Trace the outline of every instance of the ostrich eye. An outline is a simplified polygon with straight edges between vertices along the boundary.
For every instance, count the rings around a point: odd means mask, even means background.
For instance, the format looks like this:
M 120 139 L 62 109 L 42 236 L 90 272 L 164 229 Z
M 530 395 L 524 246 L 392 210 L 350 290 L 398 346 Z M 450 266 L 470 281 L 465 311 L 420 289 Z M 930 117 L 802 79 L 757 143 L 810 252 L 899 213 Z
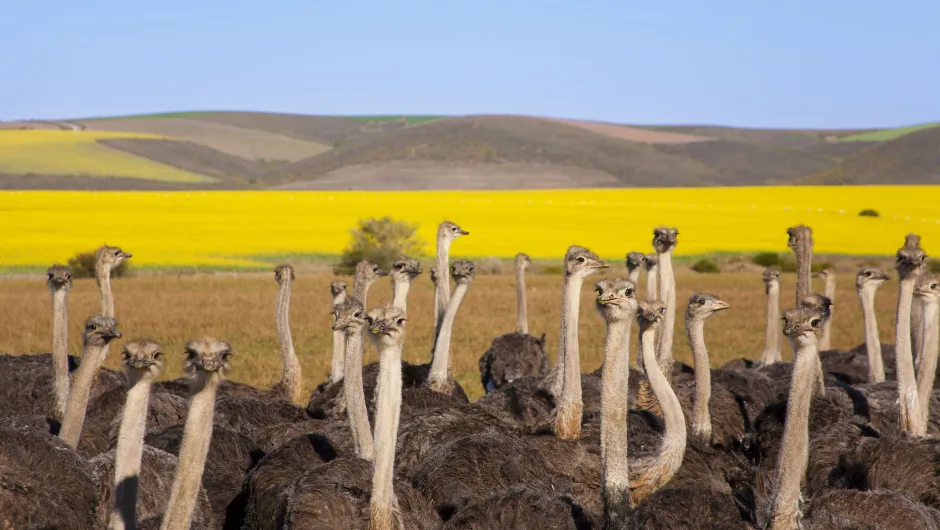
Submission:
M 456 232 L 459 229 L 455 226 L 454 225 L 451 229 Z
M 583 263 L 585 262 L 585 258 L 583 257 L 578 257 L 577 260 L 579 263 Z
M 930 285 L 930 289 L 937 289 L 938 285 L 937 283 L 933 283 Z
M 819 319 L 813 319 L 810 323 L 811 326 L 814 327 L 814 328 L 819 326 Z
M 353 315 L 354 318 L 357 318 L 361 317 L 361 313 L 360 311 L 356 311 Z
M 632 289 L 628 289 L 624 291 L 625 296 L 628 297 L 633 296 L 634 294 L 634 290 Z
M 162 354 L 162 352 L 158 351 L 153 354 L 153 356 L 154 360 L 158 360 L 161 358 Z
M 394 266 L 395 269 L 400 270 L 403 268 L 403 264 L 399 263 Z
M 871 277 L 872 273 L 871 271 L 867 271 L 863 274 L 867 277 Z
M 706 304 L 706 300 L 702 299 L 703 300 L 699 300 L 698 304 L 701 306 L 704 306 Z
M 399 318 L 397 321 L 397 325 L 401 326 L 404 325 L 405 319 L 403 318 Z

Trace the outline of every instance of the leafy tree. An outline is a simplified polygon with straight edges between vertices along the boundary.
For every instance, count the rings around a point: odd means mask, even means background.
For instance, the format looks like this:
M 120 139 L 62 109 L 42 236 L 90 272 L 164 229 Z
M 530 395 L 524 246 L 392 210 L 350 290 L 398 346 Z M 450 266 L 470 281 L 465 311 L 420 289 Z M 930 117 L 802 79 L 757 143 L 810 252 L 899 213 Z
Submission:
M 369 218 L 359 220 L 356 227 L 351 230 L 351 241 L 343 252 L 340 263 L 335 267 L 336 274 L 351 274 L 355 269 L 356 264 L 363 260 L 371 261 L 386 270 L 390 268 L 393 261 L 401 256 L 407 256 L 415 258 L 422 256 L 423 243 L 415 236 L 419 225 L 393 219 L 387 216 L 379 218 Z

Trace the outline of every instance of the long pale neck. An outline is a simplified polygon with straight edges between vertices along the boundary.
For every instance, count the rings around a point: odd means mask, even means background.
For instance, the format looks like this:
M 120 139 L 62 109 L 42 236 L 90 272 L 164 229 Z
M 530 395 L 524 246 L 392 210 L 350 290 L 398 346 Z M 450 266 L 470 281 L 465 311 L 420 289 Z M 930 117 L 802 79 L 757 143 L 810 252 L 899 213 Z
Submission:
M 921 406 L 914 372 L 911 345 L 911 325 L 910 310 L 913 297 L 915 278 L 910 276 L 900 280 L 896 326 L 896 369 L 899 395 L 900 415 L 900 428 L 906 433 L 912 436 L 924 436 L 926 432 L 926 426 L 921 410 Z
M 107 355 L 108 346 L 93 346 L 85 345 L 81 363 L 74 376 L 65 413 L 59 433 L 59 437 L 68 445 L 74 449 L 78 444 L 86 414 L 86 409 L 89 398 L 90 391 L 100 369 Z
M 344 380 L 344 395 L 353 441 L 358 457 L 364 460 L 372 461 L 374 456 L 374 449 L 373 438 L 370 428 L 362 377 L 363 330 L 361 326 L 347 328 L 345 335 L 345 361 L 346 371 Z
M 774 282 L 769 285 L 767 299 L 767 319 L 765 341 L 765 347 L 761 357 L 761 364 L 767 365 L 781 361 L 781 349 L 780 338 L 781 334 L 780 323 L 779 295 L 780 291 L 779 283 Z
M 179 452 L 177 469 L 167 507 L 161 525 L 161 530 L 186 530 L 190 528 L 193 513 L 201 486 L 201 481 L 211 440 L 216 395 L 221 376 L 217 373 L 200 372 L 197 376 L 197 391 L 191 399 Z
M 411 284 L 411 280 L 407 278 L 397 278 L 392 284 L 392 300 L 391 305 L 402 310 L 402 311 L 406 313 L 407 299 Z
M 687 319 L 686 324 L 689 339 L 692 349 L 695 373 L 695 388 L 692 425 L 693 435 L 703 442 L 711 443 L 712 428 L 710 414 L 711 376 L 709 359 L 704 339 L 704 319 Z
M 646 301 L 655 301 L 659 299 L 658 281 L 659 273 L 659 267 L 657 265 L 648 269 L 646 278 L 647 282 L 646 291 Z
M 375 419 L 375 429 L 376 449 L 370 506 L 370 530 L 401 530 L 401 523 L 398 519 L 398 503 L 393 491 L 394 467 L 396 444 L 400 415 L 402 385 L 401 362 L 401 345 L 383 345 L 380 352 L 380 366 L 376 392 L 378 401 Z
M 812 247 L 804 242 L 800 247 L 794 249 L 797 271 L 796 302 L 798 307 L 801 300 L 813 293 L 811 284 L 812 274 L 811 270 L 812 260 Z
M 435 328 L 441 317 L 440 313 L 440 309 L 437 301 L 439 297 L 439 280 L 434 279 L 434 296 L 433 311 Z
M 663 319 L 658 351 L 658 361 L 663 371 L 671 376 L 673 359 L 672 349 L 675 323 L 676 303 L 675 283 L 670 251 L 659 254 L 659 264 L 660 300 L 665 303 L 666 307 Z
M 831 350 L 831 332 L 833 316 L 831 313 L 830 317 L 823 322 L 819 348 L 820 351 L 827 351 Z M 828 275 L 825 280 L 825 296 L 831 300 L 834 300 L 836 286 L 834 275 Z M 830 314 L 834 309 L 830 308 Z
M 440 331 L 444 316 L 451 297 L 450 284 L 450 275 L 449 254 L 450 240 L 443 237 L 443 233 L 439 232 L 437 242 L 437 281 L 436 298 L 438 310 L 435 329 L 435 341 Z
M 70 386 L 68 367 L 68 321 L 66 297 L 68 293 L 63 288 L 52 292 L 53 317 L 52 328 L 52 355 L 54 378 L 54 385 L 56 405 L 56 417 L 61 420 L 65 414 Z
M 131 380 L 122 415 L 115 455 L 115 464 L 113 504 L 108 526 L 109 530 L 133 530 L 136 526 L 136 509 L 139 485 L 141 463 L 150 393 L 153 379 L 147 372 L 134 370 L 129 373 Z
M 282 374 L 278 386 L 279 390 L 283 393 L 285 398 L 291 401 L 297 401 L 301 399 L 301 372 L 300 365 L 293 346 L 289 323 L 289 310 L 291 295 L 291 287 L 288 280 L 280 285 L 276 302 L 276 325 L 282 360 Z
M 924 305 L 921 300 L 915 297 L 912 301 L 911 308 L 911 332 L 912 352 L 914 356 L 915 367 L 919 367 L 924 340 L 923 334 L 924 312 Z
M 551 382 L 551 393 L 557 400 L 560 396 L 564 385 L 564 376 L 566 331 L 568 316 L 570 312 L 569 303 L 569 288 L 570 278 L 566 273 L 563 278 L 562 303 L 562 308 L 558 348 L 556 361 L 549 375 Z M 578 298 L 581 293 L 577 293 Z
M 525 284 L 525 271 L 524 267 L 517 267 L 515 272 L 516 276 L 517 311 L 517 332 L 521 334 L 528 334 L 527 314 Z
M 629 341 L 632 318 L 622 321 L 608 322 L 606 339 L 604 363 L 602 369 L 601 416 L 601 444 L 603 471 L 603 497 L 606 528 L 623 528 L 629 519 L 629 474 L 627 442 L 628 438 L 627 420 L 628 408 L 627 400 L 629 379 Z
M 354 278 L 353 293 L 354 298 L 361 302 L 364 311 L 367 309 L 367 299 L 368 291 L 372 283 L 359 276 Z
M 345 335 L 343 330 L 333 330 L 333 350 L 329 383 L 337 383 L 343 379 L 345 374 Z M 346 299 L 345 293 L 341 293 L 333 297 L 333 309 L 335 310 L 337 306 L 343 303 Z
M 563 319 L 565 323 L 563 327 L 565 335 L 563 365 L 561 366 L 562 382 L 560 397 L 556 397 L 556 406 L 553 430 L 556 436 L 563 439 L 576 439 L 580 437 L 583 404 L 580 374 L 580 363 L 578 339 L 578 324 L 581 288 L 584 280 L 577 276 L 571 276 L 566 283 L 564 298 Z
M 772 502 L 769 530 L 797 530 L 801 511 L 800 504 L 801 496 L 800 491 L 801 481 L 807 469 L 809 450 L 809 415 L 818 362 L 818 348 L 815 343 L 808 343 L 801 346 L 794 344 L 795 356 L 790 390 L 786 410 L 786 418 L 781 449 L 778 458 L 776 488 Z
M 669 482 L 681 465 L 685 452 L 687 440 L 687 433 L 684 416 L 679 402 L 668 380 L 656 360 L 655 337 L 655 326 L 642 330 L 641 337 L 641 349 L 647 368 L 647 376 L 651 387 L 661 406 L 665 427 L 659 452 L 648 465 L 632 483 L 631 497 L 635 505 Z
M 627 279 L 635 285 L 638 285 L 640 271 L 638 266 L 637 268 L 629 269 L 628 272 Z
M 865 334 L 865 342 L 868 361 L 869 383 L 876 383 L 885 381 L 885 373 L 882 356 L 880 338 L 876 318 L 874 303 L 875 293 L 875 289 L 862 287 L 858 292 L 860 302 L 863 315 Z
M 450 377 L 450 369 L 449 362 L 452 332 L 458 308 L 470 284 L 460 283 L 456 287 L 445 312 L 440 331 L 435 344 L 434 353 L 428 378 L 428 387 L 438 392 L 449 394 L 453 389 L 453 384 Z
M 923 304 L 922 322 L 923 348 L 921 354 L 921 361 L 917 375 L 917 383 L 920 403 L 925 424 L 929 417 L 929 409 L 937 365 L 938 349 L 938 331 L 940 331 L 940 322 L 938 322 L 938 316 L 940 309 L 936 300 L 930 300 Z
M 114 319 L 114 304 L 110 282 L 110 269 L 103 267 L 102 269 L 96 271 L 96 279 L 99 289 L 101 305 L 101 314 Z

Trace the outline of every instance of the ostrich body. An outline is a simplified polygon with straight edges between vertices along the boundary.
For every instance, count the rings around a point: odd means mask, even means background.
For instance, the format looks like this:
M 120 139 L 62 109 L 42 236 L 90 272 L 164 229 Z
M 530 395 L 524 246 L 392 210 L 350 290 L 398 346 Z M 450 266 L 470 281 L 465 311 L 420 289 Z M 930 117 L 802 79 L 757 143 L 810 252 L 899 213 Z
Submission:
M 433 391 L 445 394 L 451 394 L 454 389 L 454 383 L 450 374 L 450 350 L 452 331 L 457 311 L 465 295 L 470 284 L 474 278 L 474 266 L 472 262 L 466 261 L 455 261 L 452 265 L 452 273 L 456 283 L 456 288 L 447 306 L 436 341 L 427 386 Z
M 344 332 L 341 330 L 333 330 L 333 351 L 330 374 L 328 382 L 333 385 L 344 378 Z M 346 300 L 347 296 L 347 286 L 345 282 L 341 281 L 332 281 L 330 287 L 332 298 L 332 309 L 334 310 Z
M 676 302 L 676 292 L 675 281 L 671 258 L 676 245 L 678 232 L 675 228 L 659 227 L 654 230 L 653 245 L 656 251 L 658 262 L 659 288 L 659 298 L 665 305 L 665 312 L 662 324 L 662 329 L 658 344 L 657 359 L 664 373 L 672 374 L 673 362 L 672 348 L 675 322 Z
M 406 257 L 401 257 L 393 262 L 390 274 L 392 285 L 392 300 L 391 305 L 401 310 L 402 312 L 407 313 L 407 298 L 411 284 L 423 271 L 418 260 Z
M 659 299 L 658 280 L 659 274 L 658 257 L 655 253 L 644 255 L 643 263 L 646 273 L 646 301 L 653 301 Z
M 767 320 L 764 350 L 761 355 L 761 365 L 765 366 L 781 361 L 780 331 L 780 310 L 779 305 L 780 285 L 779 281 L 780 271 L 769 267 L 763 273 L 763 280 L 767 297 Z
M 815 277 L 824 280 L 824 294 L 830 301 L 834 306 L 836 286 L 836 275 L 834 269 L 830 268 L 826 268 L 816 274 Z M 832 317 L 830 308 L 830 315 L 823 323 L 819 344 L 820 351 L 828 351 L 832 349 L 831 344 L 831 337 Z
M 201 483 L 211 439 L 217 389 L 222 378 L 231 368 L 230 360 L 231 348 L 227 343 L 210 338 L 188 341 L 186 348 L 187 358 L 184 365 L 184 370 L 195 373 L 190 404 L 179 454 L 179 462 L 165 513 L 160 526 L 160 530 L 186 530 L 190 527 L 200 491 Z
M 432 281 L 435 281 L 436 289 L 436 300 L 437 310 L 435 324 L 435 344 L 443 322 L 442 321 L 451 297 L 450 284 L 450 274 L 449 253 L 450 247 L 454 240 L 461 236 L 469 235 L 468 231 L 464 230 L 453 222 L 445 220 L 438 227 L 436 246 L 437 253 L 436 270 L 436 279 L 432 271 Z
M 557 404 L 554 415 L 552 429 L 557 437 L 567 440 L 577 439 L 580 435 L 583 405 L 578 340 L 578 316 L 580 304 L 580 294 L 584 279 L 602 269 L 609 268 L 608 264 L 598 258 L 596 254 L 583 247 L 573 245 L 566 251 L 563 297 L 561 336 L 558 359 L 556 363 L 552 392 L 556 397 Z
M 929 407 L 933 391 L 936 372 L 938 352 L 938 334 L 940 327 L 940 284 L 934 274 L 927 274 L 921 277 L 914 293 L 915 298 L 921 303 L 923 309 L 922 320 L 923 329 L 921 333 L 923 337 L 922 348 L 917 374 L 917 383 L 919 398 L 925 423 L 929 418 Z
M 496 337 L 487 351 L 481 356 L 479 363 L 482 385 L 488 394 L 508 383 L 526 378 L 541 379 L 548 373 L 548 359 L 545 353 L 545 334 L 539 338 L 528 334 L 527 309 L 525 290 L 525 272 L 531 262 L 528 254 L 518 253 L 515 260 L 517 306 L 517 328 L 515 332 Z
M 644 265 L 644 253 L 633 251 L 626 254 L 625 263 L 628 273 L 627 280 L 637 285 L 639 284 L 639 278 L 640 270 Z

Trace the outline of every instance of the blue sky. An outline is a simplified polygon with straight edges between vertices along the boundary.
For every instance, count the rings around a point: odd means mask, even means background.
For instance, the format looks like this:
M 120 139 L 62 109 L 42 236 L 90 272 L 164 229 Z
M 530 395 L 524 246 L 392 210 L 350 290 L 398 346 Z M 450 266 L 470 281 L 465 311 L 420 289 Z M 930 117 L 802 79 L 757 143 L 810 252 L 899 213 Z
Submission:
M 0 119 L 80 117 L 183 110 L 255 110 L 323 114 L 440 114 L 507 113 L 590 119 L 637 124 L 713 124 L 776 127 L 884 127 L 940 120 L 940 4 L 937 0 L 853 1 L 831 0 L 772 2 L 675 0 L 670 2 L 490 0 L 469 2 L 401 1 L 397 2 L 289 0 L 263 2 L 207 0 L 144 2 L 101 0 L 86 2 L 12 2 L 5 7 L 0 40 Z

